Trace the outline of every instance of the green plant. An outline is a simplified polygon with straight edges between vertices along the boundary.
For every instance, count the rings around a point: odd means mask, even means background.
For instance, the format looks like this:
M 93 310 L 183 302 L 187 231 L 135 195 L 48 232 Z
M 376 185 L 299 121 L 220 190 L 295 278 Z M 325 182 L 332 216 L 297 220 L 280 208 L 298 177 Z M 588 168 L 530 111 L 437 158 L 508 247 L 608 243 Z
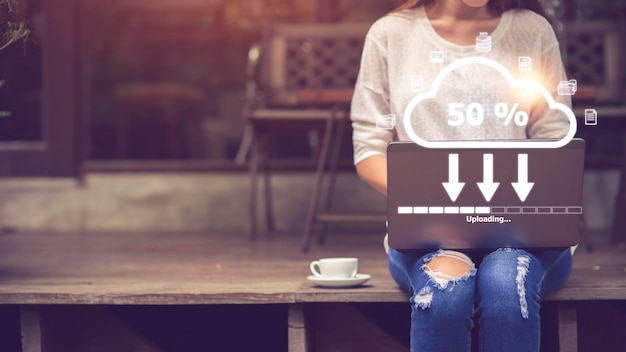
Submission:
M 10 20 L 1 22 L 0 24 L 2 32 L 2 38 L 0 42 L 0 50 L 4 49 L 16 42 L 21 40 L 24 41 L 28 40 L 31 33 L 26 21 L 13 21 Z M 19 0 L 0 0 L 0 10 L 12 13 L 16 9 Z

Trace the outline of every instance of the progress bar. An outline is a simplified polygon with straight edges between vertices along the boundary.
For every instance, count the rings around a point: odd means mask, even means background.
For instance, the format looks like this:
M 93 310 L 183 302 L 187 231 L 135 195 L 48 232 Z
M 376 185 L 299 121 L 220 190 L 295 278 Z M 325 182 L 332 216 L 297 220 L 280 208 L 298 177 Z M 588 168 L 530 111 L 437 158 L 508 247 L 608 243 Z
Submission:
M 519 215 L 532 214 L 582 214 L 582 206 L 538 206 L 534 207 L 530 206 L 491 206 L 493 207 L 478 206 L 399 206 L 397 210 L 399 214 L 492 214 L 496 215 L 511 214 Z

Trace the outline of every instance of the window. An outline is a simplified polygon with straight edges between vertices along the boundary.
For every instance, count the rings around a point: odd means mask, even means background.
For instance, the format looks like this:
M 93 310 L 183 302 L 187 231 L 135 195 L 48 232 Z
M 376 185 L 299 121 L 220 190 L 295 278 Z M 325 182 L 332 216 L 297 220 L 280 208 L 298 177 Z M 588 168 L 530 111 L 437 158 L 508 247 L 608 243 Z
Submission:
M 1 13 L 3 22 L 25 20 L 31 33 L 28 40 L 16 42 L 0 52 L 0 80 L 4 82 L 0 90 L 0 156 L 0 176 L 69 176 L 78 174 L 80 163 L 80 131 L 78 127 L 81 95 L 77 87 L 79 80 L 79 67 L 76 61 L 76 52 L 75 9 L 73 0 L 20 0 L 19 2 L 11 1 L 12 11 L 7 10 L 7 1 L 2 1 L 3 7 Z
M 248 49 L 261 38 L 264 25 L 267 21 L 284 21 L 313 22 L 321 19 L 334 20 L 371 21 L 390 9 L 391 4 L 377 1 L 259 0 L 175 0 L 150 1 L 146 0 L 85 0 L 82 5 L 81 22 L 83 37 L 82 53 L 84 62 L 88 143 L 87 156 L 91 168 L 132 164 L 136 167 L 173 162 L 180 168 L 193 164 L 234 164 L 243 134 L 246 77 L 245 71 Z M 295 146 L 293 153 L 306 153 L 306 148 Z M 292 139 L 288 143 L 304 143 L 302 138 Z

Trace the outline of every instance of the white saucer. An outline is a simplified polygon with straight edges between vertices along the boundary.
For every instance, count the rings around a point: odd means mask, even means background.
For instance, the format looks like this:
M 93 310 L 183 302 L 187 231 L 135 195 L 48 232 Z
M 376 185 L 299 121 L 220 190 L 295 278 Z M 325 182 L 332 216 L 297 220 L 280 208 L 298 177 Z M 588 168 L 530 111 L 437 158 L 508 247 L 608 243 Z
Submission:
M 363 284 L 368 281 L 372 276 L 368 274 L 357 274 L 351 278 L 326 278 L 313 275 L 308 275 L 307 279 L 320 286 L 327 287 L 341 288 L 358 286 Z

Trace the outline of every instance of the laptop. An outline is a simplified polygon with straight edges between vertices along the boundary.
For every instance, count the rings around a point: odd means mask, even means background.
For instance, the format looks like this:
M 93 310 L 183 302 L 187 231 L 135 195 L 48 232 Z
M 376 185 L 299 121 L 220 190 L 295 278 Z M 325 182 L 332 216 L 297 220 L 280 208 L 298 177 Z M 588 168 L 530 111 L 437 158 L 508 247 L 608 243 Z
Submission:
M 585 140 L 575 138 L 561 148 L 508 148 L 479 149 L 425 148 L 413 142 L 391 142 L 387 149 L 388 176 L 387 203 L 389 246 L 401 250 L 446 248 L 451 249 L 485 249 L 506 247 L 523 248 L 558 248 L 576 245 L 579 240 L 582 215 L 582 193 L 584 169 Z

